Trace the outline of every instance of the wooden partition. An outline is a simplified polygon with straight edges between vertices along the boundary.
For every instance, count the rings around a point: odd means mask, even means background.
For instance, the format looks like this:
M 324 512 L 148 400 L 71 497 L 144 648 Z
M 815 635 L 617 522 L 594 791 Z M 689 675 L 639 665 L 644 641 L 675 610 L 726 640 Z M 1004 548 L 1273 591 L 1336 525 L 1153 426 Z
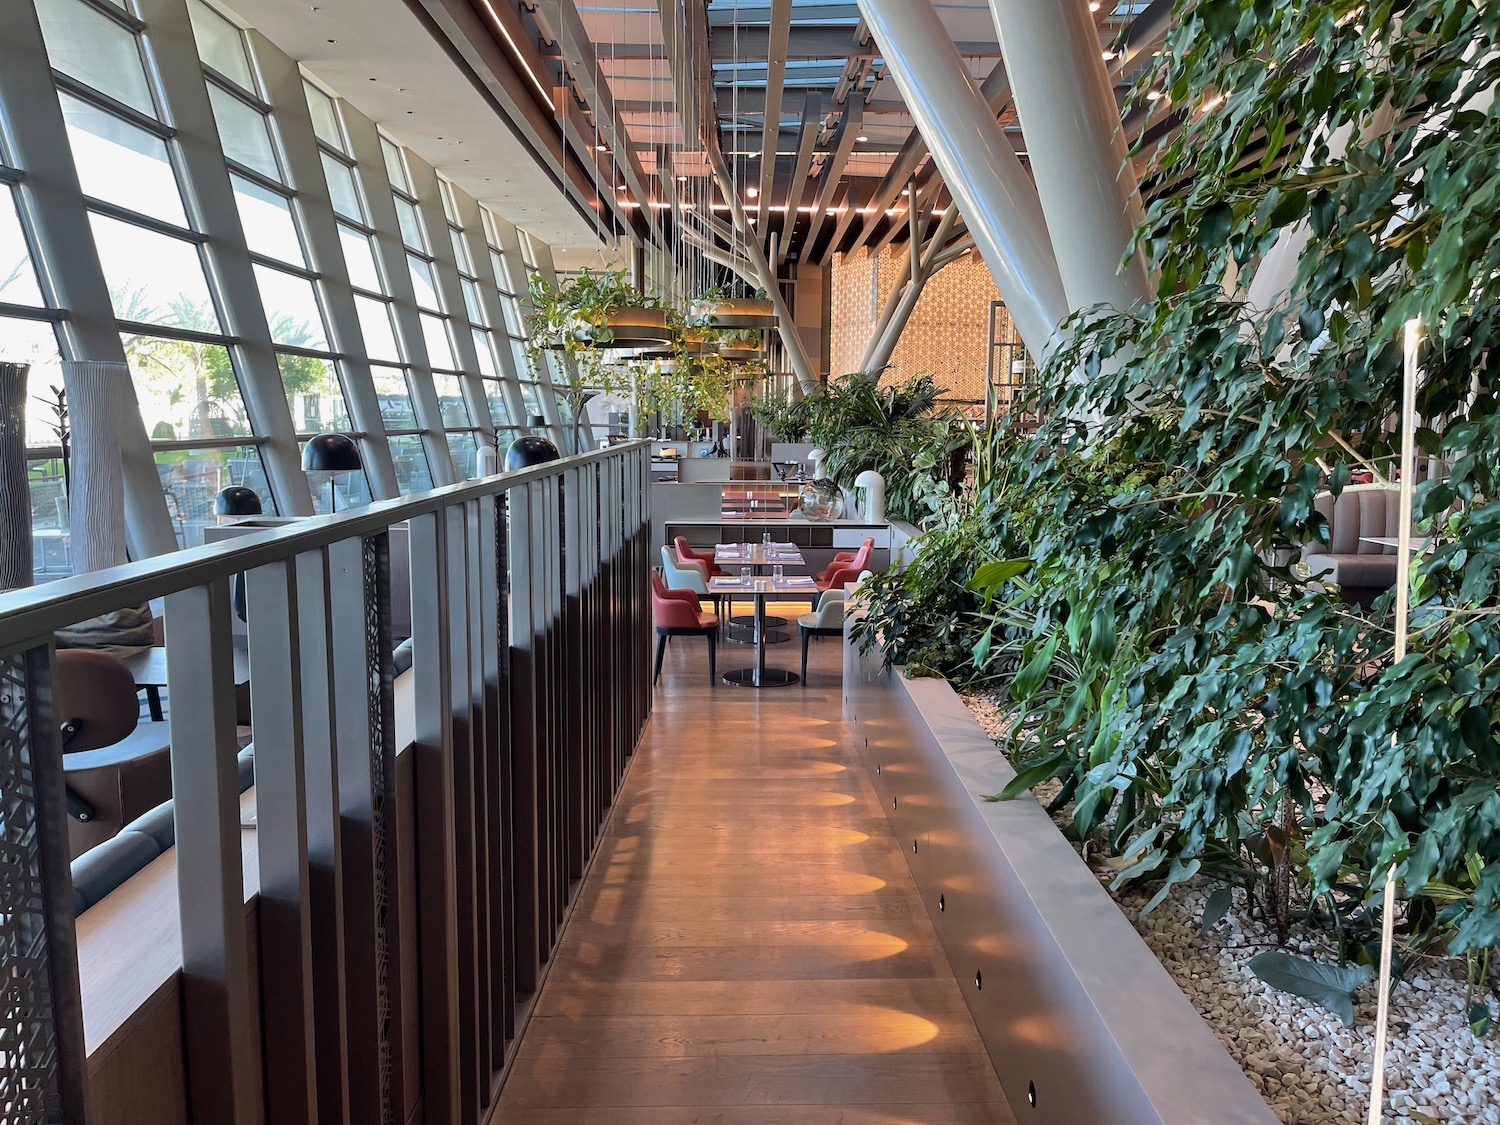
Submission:
M 63 625 L 155 598 L 165 598 L 180 934 L 181 1092 L 162 1086 L 158 1105 L 111 1106 L 133 1121 L 185 1118 L 196 1125 L 400 1125 L 479 1125 L 491 1112 L 512 1048 L 648 712 L 649 444 L 634 443 L 0 597 L 0 747 L 5 813 L 0 829 L 12 875 L 0 889 L 7 1027 L 21 1031 L 0 1059 L 9 1094 L 0 1123 L 87 1120 L 85 1051 L 57 718 L 51 711 L 52 633 Z M 257 829 L 246 879 L 237 772 L 230 583 L 242 571 L 247 579 Z M 398 768 L 392 660 L 390 528 L 409 527 L 412 620 L 411 747 Z M 138 1015 L 161 1032 L 161 992 Z M 246 887 L 258 878 L 247 927 Z

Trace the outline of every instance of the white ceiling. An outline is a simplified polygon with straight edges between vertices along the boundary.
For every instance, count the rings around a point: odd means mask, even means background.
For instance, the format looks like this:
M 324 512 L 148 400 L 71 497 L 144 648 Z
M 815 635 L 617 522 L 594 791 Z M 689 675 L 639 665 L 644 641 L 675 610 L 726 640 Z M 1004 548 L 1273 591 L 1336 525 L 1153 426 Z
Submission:
M 300 63 L 327 88 L 347 100 L 386 131 L 500 215 L 554 247 L 578 247 L 593 255 L 600 241 L 591 225 L 570 205 L 525 148 L 402 0 L 319 0 L 314 4 L 289 0 L 232 0 L 234 12 Z

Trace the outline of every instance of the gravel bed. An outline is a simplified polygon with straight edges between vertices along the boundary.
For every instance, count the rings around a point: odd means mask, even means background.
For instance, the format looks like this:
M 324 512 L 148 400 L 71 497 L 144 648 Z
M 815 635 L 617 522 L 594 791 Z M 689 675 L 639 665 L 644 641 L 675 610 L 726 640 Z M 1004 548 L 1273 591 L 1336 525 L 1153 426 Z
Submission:
M 1206 935 L 1200 924 L 1210 886 L 1200 881 L 1175 887 L 1164 902 L 1144 918 L 1139 915 L 1152 890 L 1132 888 L 1113 894 L 1121 909 L 1285 1125 L 1362 1125 L 1366 1121 L 1377 990 L 1372 983 L 1365 985 L 1355 1005 L 1355 1026 L 1346 1028 L 1331 1012 L 1262 983 L 1249 969 L 1248 961 L 1262 950 L 1280 947 L 1271 928 L 1249 916 L 1242 898 Z M 1393 991 L 1387 1071 L 1387 1120 L 1402 1125 L 1433 1124 L 1500 1125 L 1500 1030 L 1476 1040 L 1464 1015 L 1465 984 L 1449 963 L 1423 962 Z M 1334 960 L 1333 938 L 1321 931 L 1294 931 L 1285 950 L 1314 960 Z M 992 738 L 1002 730 L 1002 712 L 988 696 L 960 693 L 966 704 Z

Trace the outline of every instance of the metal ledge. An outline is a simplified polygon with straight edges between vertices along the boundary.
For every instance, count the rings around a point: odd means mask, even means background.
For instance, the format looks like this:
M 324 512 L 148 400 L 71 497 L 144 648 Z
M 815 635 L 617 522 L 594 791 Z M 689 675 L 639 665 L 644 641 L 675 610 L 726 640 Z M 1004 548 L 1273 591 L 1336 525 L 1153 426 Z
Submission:
M 1029 797 L 1006 803 L 987 802 L 1015 773 L 945 680 L 915 679 L 881 668 L 878 653 L 865 658 L 845 635 L 844 713 L 1018 1121 L 1043 1125 L 1275 1125 L 1277 1119 L 1041 806 Z

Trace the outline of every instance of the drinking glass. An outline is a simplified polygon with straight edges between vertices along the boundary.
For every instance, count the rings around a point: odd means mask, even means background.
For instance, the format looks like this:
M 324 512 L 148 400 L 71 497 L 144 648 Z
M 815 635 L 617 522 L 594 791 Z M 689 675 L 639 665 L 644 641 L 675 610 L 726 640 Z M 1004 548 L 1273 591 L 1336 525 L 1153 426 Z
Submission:
M 740 581 L 742 586 L 750 586 L 752 578 L 752 571 L 750 566 L 742 566 L 740 570 Z
M 782 582 L 784 579 L 784 565 L 779 563 L 774 565 L 773 570 L 773 576 L 776 582 Z
M 766 531 L 763 535 L 762 543 L 764 548 L 769 549 L 772 544 L 772 537 L 770 532 Z

